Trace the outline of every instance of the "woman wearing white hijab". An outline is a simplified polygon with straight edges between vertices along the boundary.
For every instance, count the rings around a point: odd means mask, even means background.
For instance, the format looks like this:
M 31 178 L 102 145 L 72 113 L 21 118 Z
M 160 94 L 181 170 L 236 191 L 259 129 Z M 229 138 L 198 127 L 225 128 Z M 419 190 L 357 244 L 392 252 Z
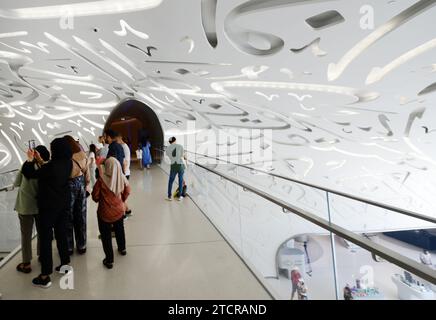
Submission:
M 130 187 L 127 180 L 122 172 L 121 166 L 117 159 L 110 157 L 105 160 L 104 166 L 99 167 L 100 174 L 92 193 L 93 200 L 98 203 L 98 207 L 97 212 L 99 229 L 103 247 L 106 257 L 102 263 L 110 270 L 113 266 L 114 255 L 113 252 L 111 230 L 112 232 L 112 225 L 115 233 L 118 250 L 121 255 L 126 255 L 126 246 L 123 219 L 125 211 L 125 202 L 130 192 Z

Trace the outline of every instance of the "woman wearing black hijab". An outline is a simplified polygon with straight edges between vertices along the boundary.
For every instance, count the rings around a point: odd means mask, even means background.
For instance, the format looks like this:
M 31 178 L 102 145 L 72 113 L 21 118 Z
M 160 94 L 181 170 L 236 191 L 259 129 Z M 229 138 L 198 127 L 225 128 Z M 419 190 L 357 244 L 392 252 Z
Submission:
M 66 228 L 68 208 L 70 201 L 70 192 L 68 183 L 72 168 L 72 154 L 71 149 L 67 141 L 63 138 L 57 138 L 51 142 L 51 161 L 44 163 L 36 150 L 28 150 L 28 161 L 22 168 L 23 175 L 30 177 L 34 176 L 38 178 L 38 206 L 40 217 L 40 242 L 41 274 L 37 277 L 33 279 L 32 283 L 36 286 L 47 288 L 51 286 L 50 275 L 53 271 L 52 244 L 52 235 L 54 231 L 61 262 L 60 266 L 56 267 L 57 272 L 61 270 L 61 267 L 70 263 L 66 234 Z M 36 170 L 33 161 L 34 157 L 37 161 L 40 169 Z

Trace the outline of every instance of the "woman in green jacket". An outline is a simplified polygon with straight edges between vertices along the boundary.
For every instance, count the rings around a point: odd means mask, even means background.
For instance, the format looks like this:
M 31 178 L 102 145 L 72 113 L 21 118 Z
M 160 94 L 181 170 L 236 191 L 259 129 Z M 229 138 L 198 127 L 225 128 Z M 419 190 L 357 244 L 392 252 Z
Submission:
M 22 174 L 20 169 L 17 175 L 14 186 L 19 188 L 15 206 L 15 211 L 17 211 L 20 223 L 21 235 L 21 240 L 22 262 L 16 268 L 18 272 L 29 273 L 33 270 L 31 268 L 32 252 L 32 245 L 31 247 L 33 226 L 34 222 L 38 233 L 39 227 L 37 198 L 38 186 L 38 179 L 28 179 Z M 35 148 L 44 162 L 48 161 L 50 157 L 50 154 L 46 147 L 40 145 Z M 39 234 L 38 234 L 37 253 L 39 257 Z

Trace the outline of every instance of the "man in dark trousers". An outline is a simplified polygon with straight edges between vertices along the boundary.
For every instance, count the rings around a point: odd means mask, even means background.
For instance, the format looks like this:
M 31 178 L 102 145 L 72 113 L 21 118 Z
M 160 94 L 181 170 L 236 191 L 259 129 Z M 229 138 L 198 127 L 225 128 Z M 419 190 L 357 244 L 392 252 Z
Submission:
M 172 186 L 175 179 L 176 175 L 178 175 L 179 181 L 179 194 L 178 201 L 181 201 L 183 198 L 183 183 L 184 167 L 183 158 L 185 158 L 184 149 L 182 145 L 176 143 L 176 138 L 172 137 L 169 141 L 170 145 L 166 148 L 166 153 L 170 160 L 171 164 L 170 175 L 168 185 L 168 194 L 166 200 L 172 201 Z

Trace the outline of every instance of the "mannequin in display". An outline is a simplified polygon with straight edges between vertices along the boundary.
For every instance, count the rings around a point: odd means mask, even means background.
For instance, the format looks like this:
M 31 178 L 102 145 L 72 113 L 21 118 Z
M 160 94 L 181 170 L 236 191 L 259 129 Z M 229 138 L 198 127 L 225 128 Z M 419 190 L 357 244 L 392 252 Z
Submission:
M 396 274 L 392 275 L 391 279 L 397 287 L 398 293 L 398 298 L 401 300 L 434 300 L 434 293 L 431 289 L 429 285 L 427 285 L 418 279 L 413 277 L 411 273 L 404 271 L 404 275 Z
M 428 250 L 426 250 L 424 249 L 423 253 L 420 254 L 420 262 L 423 264 L 428 266 L 432 266 L 433 265 L 432 262 L 431 255 Z
M 305 284 L 304 279 L 300 278 L 297 287 L 298 300 L 308 300 L 307 293 L 308 289 L 306 285 Z

